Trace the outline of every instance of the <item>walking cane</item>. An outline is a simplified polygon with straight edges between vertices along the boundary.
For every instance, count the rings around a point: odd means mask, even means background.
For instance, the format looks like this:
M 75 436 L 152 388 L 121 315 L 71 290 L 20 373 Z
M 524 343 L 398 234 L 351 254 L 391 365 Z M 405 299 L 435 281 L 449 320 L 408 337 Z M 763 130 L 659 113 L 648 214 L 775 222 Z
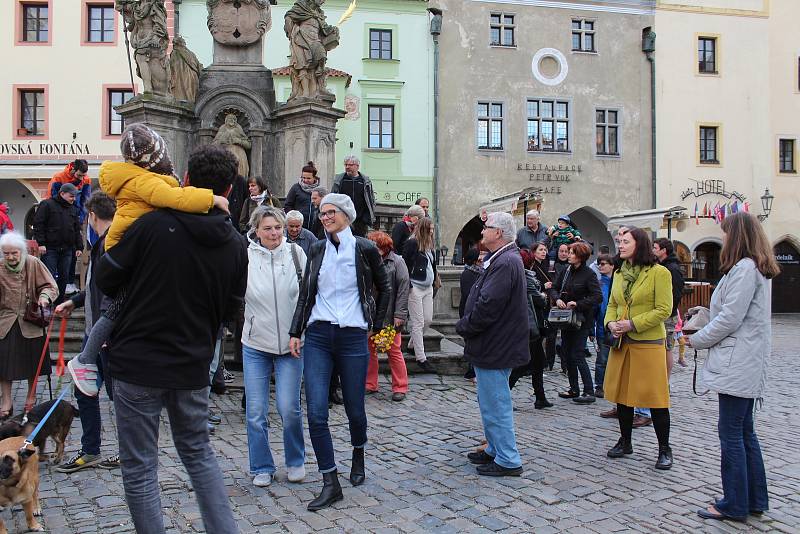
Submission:
M 48 373 L 47 378 L 49 394 L 50 400 L 53 400 L 53 396 L 51 378 L 51 373 Z M 44 341 L 44 343 L 49 343 L 49 339 L 47 337 L 47 333 L 46 329 L 44 325 L 42 325 L 42 329 Z M 46 316 L 45 315 L 44 309 L 40 304 L 40 312 L 42 317 Z M 52 370 L 52 365 L 50 362 L 50 364 Z

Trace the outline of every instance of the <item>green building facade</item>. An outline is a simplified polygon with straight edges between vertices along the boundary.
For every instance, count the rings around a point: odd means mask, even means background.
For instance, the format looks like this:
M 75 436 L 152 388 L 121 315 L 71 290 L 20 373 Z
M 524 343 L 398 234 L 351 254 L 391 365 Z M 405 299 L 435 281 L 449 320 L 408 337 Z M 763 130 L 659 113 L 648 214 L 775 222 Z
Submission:
M 371 177 L 378 202 L 409 205 L 421 196 L 432 198 L 434 152 L 433 49 L 427 0 L 358 0 L 351 17 L 340 25 L 340 45 L 328 54 L 328 89 L 336 94 L 335 106 L 348 114 L 338 122 L 336 150 L 337 172 L 343 172 L 343 157 L 354 153 L 361 161 L 361 171 Z M 273 24 L 264 41 L 264 65 L 273 71 L 276 100 L 284 103 L 292 90 L 288 70 L 289 43 L 283 31 L 283 16 L 293 3 L 283 0 L 271 8 Z M 180 32 L 205 66 L 211 64 L 213 43 L 206 25 L 207 10 L 205 0 L 183 0 L 179 7 Z M 336 24 L 351 2 L 344 0 L 328 0 L 323 7 L 329 24 Z

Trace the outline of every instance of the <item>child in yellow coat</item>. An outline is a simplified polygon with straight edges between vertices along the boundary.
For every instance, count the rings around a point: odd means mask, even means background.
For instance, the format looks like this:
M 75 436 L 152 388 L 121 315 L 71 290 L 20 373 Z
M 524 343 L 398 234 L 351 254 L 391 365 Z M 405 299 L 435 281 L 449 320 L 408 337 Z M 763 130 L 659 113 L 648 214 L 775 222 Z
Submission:
M 125 162 L 104 162 L 100 167 L 99 178 L 100 188 L 116 200 L 117 206 L 113 221 L 105 237 L 105 250 L 109 249 L 118 243 L 126 231 L 139 217 L 158 208 L 169 208 L 191 213 L 207 213 L 213 206 L 227 211 L 228 203 L 226 198 L 214 195 L 211 190 L 192 187 L 179 187 L 178 181 L 173 176 L 173 167 L 163 137 L 143 124 L 137 123 L 127 127 L 123 133 L 120 146 Z M 77 388 L 87 396 L 96 396 L 99 389 L 97 367 L 98 353 L 113 331 L 114 321 L 124 301 L 124 289 L 98 321 L 94 324 L 81 354 L 70 361 L 68 367 Z

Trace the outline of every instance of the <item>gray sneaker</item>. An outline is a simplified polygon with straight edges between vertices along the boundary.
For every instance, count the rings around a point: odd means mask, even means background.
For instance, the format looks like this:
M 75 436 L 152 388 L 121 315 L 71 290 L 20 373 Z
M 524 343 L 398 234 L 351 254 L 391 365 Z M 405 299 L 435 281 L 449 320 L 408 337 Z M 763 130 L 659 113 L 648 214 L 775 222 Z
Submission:
M 111 456 L 106 458 L 98 464 L 98 467 L 105 469 L 115 469 L 121 467 L 121 463 L 120 459 L 119 454 Z
M 97 465 L 102 461 L 100 455 L 93 455 L 87 454 L 80 450 L 66 463 L 55 467 L 56 471 L 64 473 L 71 473 L 79 470 Z

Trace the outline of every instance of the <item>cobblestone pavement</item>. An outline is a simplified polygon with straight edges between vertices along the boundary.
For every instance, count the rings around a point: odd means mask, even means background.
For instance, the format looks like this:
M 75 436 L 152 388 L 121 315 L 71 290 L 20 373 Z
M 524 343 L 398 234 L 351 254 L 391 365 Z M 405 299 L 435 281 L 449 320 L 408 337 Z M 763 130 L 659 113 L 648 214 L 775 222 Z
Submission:
M 800 427 L 796 341 L 800 330 L 800 316 L 785 316 L 774 319 L 774 342 L 769 391 L 756 421 L 767 466 L 771 510 L 760 519 L 751 518 L 748 525 L 701 521 L 694 512 L 720 493 L 718 440 L 716 433 L 717 402 L 714 396 L 694 397 L 691 391 L 691 368 L 676 367 L 673 381 L 672 442 L 675 458 L 675 468 L 663 473 L 654 469 L 658 444 L 651 426 L 633 431 L 635 452 L 630 459 L 609 460 L 604 453 L 617 440 L 617 422 L 597 417 L 609 404 L 602 401 L 586 408 L 557 398 L 556 392 L 566 384 L 563 375 L 548 372 L 545 383 L 555 408 L 535 411 L 529 382 L 514 389 L 517 433 L 525 470 L 521 478 L 492 479 L 478 476 L 464 456 L 481 440 L 482 433 L 474 386 L 458 377 L 412 376 L 410 393 L 404 403 L 392 402 L 386 376 L 381 378 L 381 392 L 367 399 L 371 445 L 367 453 L 367 484 L 353 489 L 346 477 L 349 470 L 348 432 L 342 407 L 334 408 L 331 419 L 345 500 L 319 513 L 309 513 L 305 507 L 322 485 L 308 437 L 307 480 L 302 484 L 289 484 L 283 466 L 269 489 L 254 488 L 248 474 L 246 436 L 239 392 L 213 399 L 224 420 L 212 438 L 241 532 L 514 532 L 730 532 L 737 531 L 800 532 Z M 119 470 L 87 469 L 67 476 L 42 465 L 41 492 L 45 526 L 50 533 L 132 532 Z M 167 423 L 162 427 L 160 471 L 163 510 L 170 532 L 200 532 L 204 529 L 190 483 L 172 445 Z M 100 402 L 104 420 L 104 453 L 114 453 L 115 432 L 111 404 L 105 398 Z M 11 532 L 24 532 L 24 513 L 17 507 L 2 514 Z M 272 417 L 272 451 L 282 451 L 279 419 Z M 70 454 L 79 448 L 80 426 L 76 419 L 66 448 Z M 22 405 L 24 393 L 18 383 L 15 388 L 17 408 Z

